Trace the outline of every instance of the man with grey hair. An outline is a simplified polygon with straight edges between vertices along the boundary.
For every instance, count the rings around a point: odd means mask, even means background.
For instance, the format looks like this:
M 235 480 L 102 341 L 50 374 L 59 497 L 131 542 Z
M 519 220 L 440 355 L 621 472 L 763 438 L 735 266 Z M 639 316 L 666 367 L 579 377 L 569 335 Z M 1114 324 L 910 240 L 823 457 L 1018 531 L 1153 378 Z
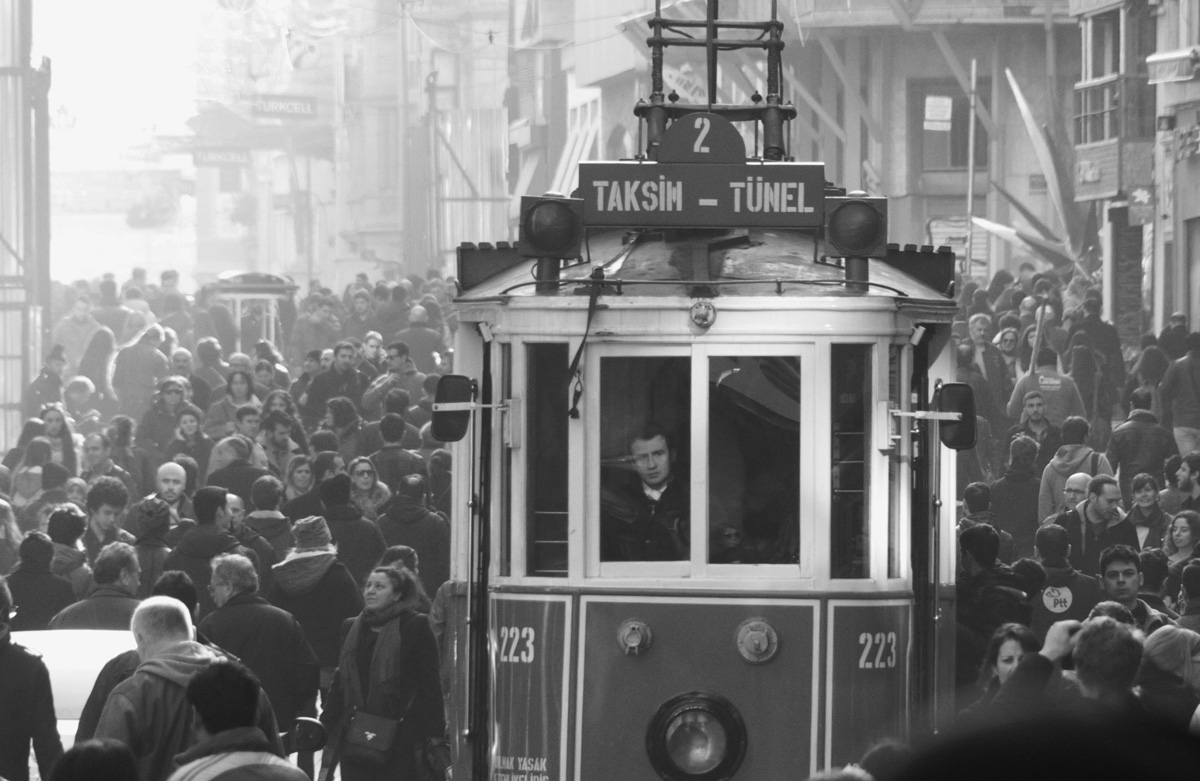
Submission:
M 140 603 L 136 596 L 140 586 L 141 569 L 136 551 L 127 543 L 115 542 L 107 545 L 99 552 L 93 566 L 94 587 L 84 599 L 63 609 L 49 621 L 48 629 L 100 629 L 123 630 L 129 628 L 131 617 Z
M 220 647 L 237 656 L 259 679 L 273 706 L 277 722 L 289 726 L 304 706 L 316 698 L 319 680 L 319 665 L 302 626 L 290 613 L 272 605 L 259 594 L 259 579 L 254 564 L 245 555 L 227 554 L 215 557 L 212 562 L 211 591 L 217 609 L 202 620 L 199 627 L 204 636 Z
M 195 674 L 224 657 L 220 652 L 194 641 L 191 616 L 182 602 L 171 597 L 155 596 L 144 600 L 133 615 L 131 627 L 141 662 L 132 676 L 118 684 L 108 697 L 95 732 L 96 739 L 112 738 L 126 744 L 134 755 L 142 781 L 162 781 L 172 773 L 175 756 L 193 745 L 197 738 L 193 723 L 194 713 L 186 698 L 187 685 Z M 284 757 L 277 724 L 264 694 L 260 699 L 257 725 L 266 735 L 274 753 Z
M 395 334 L 392 340 L 402 342 L 408 346 L 411 357 L 418 371 L 426 374 L 437 372 L 439 368 L 434 358 L 434 353 L 445 354 L 445 347 L 441 333 L 429 327 L 429 315 L 425 307 L 418 305 L 412 307 L 409 313 L 409 327 Z
M 968 320 L 968 331 L 975 350 L 975 362 L 989 384 L 994 390 L 993 397 L 998 400 L 1008 399 L 1012 392 L 1014 383 L 1002 354 L 997 346 L 991 342 L 992 330 L 992 318 L 984 313 L 976 313 Z

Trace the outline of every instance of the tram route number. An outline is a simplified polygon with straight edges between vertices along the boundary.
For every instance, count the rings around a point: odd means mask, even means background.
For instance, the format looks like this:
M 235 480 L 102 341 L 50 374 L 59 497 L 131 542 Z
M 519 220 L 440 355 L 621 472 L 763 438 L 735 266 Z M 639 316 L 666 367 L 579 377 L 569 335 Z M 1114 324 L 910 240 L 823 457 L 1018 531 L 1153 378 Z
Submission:
M 499 663 L 533 663 L 535 656 L 535 646 L 536 633 L 533 627 L 503 626 L 499 628 Z
M 858 641 L 862 649 L 858 662 L 858 669 L 886 669 L 895 667 L 897 655 L 896 650 L 897 636 L 895 632 L 880 632 L 874 633 L 864 632 L 859 635 Z

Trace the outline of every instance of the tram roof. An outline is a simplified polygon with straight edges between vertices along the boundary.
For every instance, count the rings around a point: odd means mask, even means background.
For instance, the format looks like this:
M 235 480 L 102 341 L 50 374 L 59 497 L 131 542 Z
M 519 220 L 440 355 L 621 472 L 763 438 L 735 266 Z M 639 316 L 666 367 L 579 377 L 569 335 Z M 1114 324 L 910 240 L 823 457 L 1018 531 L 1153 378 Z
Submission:
M 877 259 L 869 262 L 869 285 L 864 293 L 847 287 L 842 267 L 817 261 L 823 248 L 812 232 L 792 230 L 761 230 L 729 229 L 624 231 L 616 229 L 591 232 L 584 251 L 584 262 L 565 267 L 561 274 L 560 289 L 575 292 L 586 283 L 596 267 L 604 268 L 605 296 L 699 298 L 715 296 L 813 298 L 895 299 L 899 306 L 924 309 L 934 320 L 943 308 L 948 319 L 956 308 L 956 302 L 901 270 Z M 459 297 L 461 302 L 536 297 L 532 260 L 521 262 L 473 286 Z

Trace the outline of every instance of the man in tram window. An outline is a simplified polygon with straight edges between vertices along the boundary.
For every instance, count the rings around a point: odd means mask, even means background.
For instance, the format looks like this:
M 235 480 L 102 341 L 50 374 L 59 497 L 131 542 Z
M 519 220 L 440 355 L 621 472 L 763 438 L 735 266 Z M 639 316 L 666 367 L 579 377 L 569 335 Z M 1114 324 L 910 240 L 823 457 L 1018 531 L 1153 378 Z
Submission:
M 630 442 L 630 459 L 637 474 L 619 483 L 602 488 L 601 505 L 601 556 L 603 561 L 654 561 L 683 560 L 689 557 L 689 534 L 688 479 L 677 467 L 677 454 L 671 435 L 651 422 L 636 433 Z

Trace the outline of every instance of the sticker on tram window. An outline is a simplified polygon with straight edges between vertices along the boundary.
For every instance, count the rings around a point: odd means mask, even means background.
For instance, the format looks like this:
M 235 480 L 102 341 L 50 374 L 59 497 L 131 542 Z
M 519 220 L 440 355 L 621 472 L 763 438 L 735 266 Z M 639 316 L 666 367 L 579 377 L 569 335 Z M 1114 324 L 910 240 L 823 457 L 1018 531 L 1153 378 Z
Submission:
M 882 632 L 874 633 L 864 632 L 859 635 L 858 641 L 862 649 L 858 664 L 858 669 L 881 669 L 894 668 L 896 664 L 896 654 L 897 636 L 896 632 Z
M 500 651 L 499 662 L 504 663 L 532 663 L 535 657 L 534 646 L 536 634 L 532 627 L 502 626 L 499 631 L 500 641 Z

